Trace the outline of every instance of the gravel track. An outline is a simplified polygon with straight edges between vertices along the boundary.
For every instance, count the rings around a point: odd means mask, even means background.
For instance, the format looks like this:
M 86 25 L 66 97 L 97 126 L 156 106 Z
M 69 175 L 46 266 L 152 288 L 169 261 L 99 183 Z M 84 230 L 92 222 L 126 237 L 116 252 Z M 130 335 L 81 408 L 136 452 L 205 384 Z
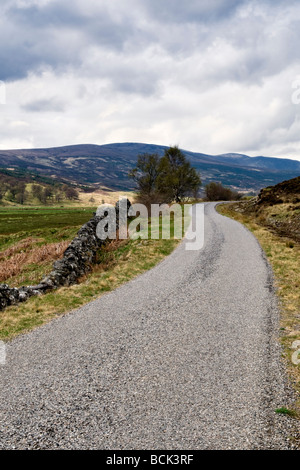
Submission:
M 278 339 L 278 309 L 272 285 L 272 274 L 257 240 L 241 224 L 215 213 L 215 204 L 209 202 L 205 207 L 205 245 L 201 251 L 186 251 L 184 240 L 176 250 L 156 267 L 111 293 L 8 343 L 6 364 L 0 367 L 0 449 L 148 449 L 152 450 L 225 449 L 292 449 L 295 419 L 275 413 L 276 408 L 288 405 L 293 396 L 287 385 Z

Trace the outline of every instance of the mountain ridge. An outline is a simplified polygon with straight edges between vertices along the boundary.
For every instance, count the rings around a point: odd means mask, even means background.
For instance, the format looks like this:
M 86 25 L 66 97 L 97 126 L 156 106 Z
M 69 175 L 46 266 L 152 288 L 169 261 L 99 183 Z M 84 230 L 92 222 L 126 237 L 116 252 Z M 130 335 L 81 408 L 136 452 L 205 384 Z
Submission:
M 157 153 L 161 156 L 168 147 L 163 145 L 129 142 L 98 145 L 94 144 L 78 144 L 55 147 L 30 149 L 20 149 L 0 150 L 0 168 L 21 168 L 55 178 L 62 178 L 74 183 L 91 185 L 111 188 L 117 190 L 134 190 L 134 184 L 128 177 L 128 173 L 135 165 L 138 154 L 149 153 Z M 212 181 L 217 181 L 236 190 L 243 191 L 258 191 L 263 188 L 300 175 L 300 162 L 286 158 L 257 156 L 253 157 L 244 154 L 232 153 L 213 155 L 181 149 L 194 167 L 199 170 L 204 185 Z

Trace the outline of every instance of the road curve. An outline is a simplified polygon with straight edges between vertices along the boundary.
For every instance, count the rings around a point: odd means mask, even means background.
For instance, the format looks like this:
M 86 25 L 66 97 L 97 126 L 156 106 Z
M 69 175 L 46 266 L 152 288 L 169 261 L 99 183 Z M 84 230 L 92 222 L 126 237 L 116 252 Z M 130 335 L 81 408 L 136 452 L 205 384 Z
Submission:
M 187 251 L 184 240 L 175 251 L 156 267 L 111 293 L 28 334 L 19 337 L 7 344 L 5 365 L 0 366 L 0 449 L 148 449 L 152 450 L 223 449 L 289 449 L 293 426 L 291 418 L 275 413 L 276 408 L 288 405 L 291 390 L 287 388 L 278 340 L 278 313 L 271 272 L 260 247 L 253 235 L 238 223 L 215 212 L 215 204 L 209 203 L 205 205 L 205 245 L 200 251 Z

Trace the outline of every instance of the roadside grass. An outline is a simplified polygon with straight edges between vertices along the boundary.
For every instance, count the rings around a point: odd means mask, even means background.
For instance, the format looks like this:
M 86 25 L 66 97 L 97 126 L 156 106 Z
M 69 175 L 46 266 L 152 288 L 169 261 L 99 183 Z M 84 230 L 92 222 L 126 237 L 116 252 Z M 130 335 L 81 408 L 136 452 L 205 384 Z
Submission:
M 219 213 L 234 219 L 245 225 L 255 236 L 258 240 L 267 257 L 269 262 L 272 267 L 275 279 L 275 286 L 279 300 L 280 312 L 280 336 L 279 340 L 283 347 L 283 353 L 291 381 L 296 391 L 299 398 L 295 404 L 295 410 L 292 410 L 293 415 L 300 417 L 300 364 L 295 364 L 292 360 L 292 356 L 295 351 L 292 347 L 294 341 L 300 340 L 300 244 L 290 238 L 281 236 L 270 230 L 269 228 L 259 224 L 259 220 L 254 215 L 242 213 L 238 211 L 238 203 L 218 205 L 217 209 Z
M 279 414 L 281 414 L 288 415 L 293 417 L 297 415 L 296 414 L 295 411 L 289 409 L 285 407 L 282 407 L 275 410 L 275 412 Z
M 107 292 L 111 291 L 145 271 L 153 267 L 166 256 L 171 253 L 179 241 L 174 239 L 172 240 L 124 240 L 108 244 L 97 264 L 91 273 L 80 280 L 78 284 L 68 287 L 61 288 L 38 297 L 33 297 L 23 304 L 9 307 L 0 313 L 0 339 L 7 340 L 19 334 L 30 330 L 47 322 L 53 318 L 77 308 Z
M 6 341 L 11 339 L 17 335 L 31 330 L 48 322 L 52 319 L 75 309 L 111 291 L 153 267 L 174 250 L 181 240 L 174 237 L 174 218 L 171 216 L 170 233 L 170 239 L 150 239 L 150 225 L 158 230 L 162 220 L 147 219 L 149 239 L 139 239 L 113 240 L 107 243 L 98 253 L 97 263 L 93 267 L 91 272 L 79 280 L 78 284 L 68 287 L 63 287 L 40 296 L 32 297 L 25 302 L 8 307 L 0 313 L 0 339 Z M 54 220 L 50 219 L 50 228 L 35 228 L 39 218 L 37 217 L 31 222 L 31 231 L 27 230 L 3 235 L 2 246 L 6 247 L 0 254 L 0 276 L 1 274 L 1 262 L 6 263 L 10 266 L 9 260 L 19 255 L 28 261 L 22 264 L 22 270 L 4 279 L 9 286 L 31 285 L 39 282 L 44 275 L 51 271 L 53 260 L 62 255 L 64 249 L 75 235 L 80 227 L 59 226 L 55 227 Z M 88 210 L 84 215 L 82 223 L 86 222 L 92 215 Z M 4 224 L 4 218 L 0 219 L 0 234 Z M 40 208 L 40 217 L 44 218 L 44 211 Z M 61 241 L 62 232 L 67 240 Z M 45 253 L 44 260 L 40 255 L 41 251 Z M 186 227 L 189 220 L 188 216 L 184 226 Z M 60 241 L 56 240 L 59 235 Z M 58 222 L 62 224 L 59 217 Z M 20 223 L 19 228 L 23 228 Z

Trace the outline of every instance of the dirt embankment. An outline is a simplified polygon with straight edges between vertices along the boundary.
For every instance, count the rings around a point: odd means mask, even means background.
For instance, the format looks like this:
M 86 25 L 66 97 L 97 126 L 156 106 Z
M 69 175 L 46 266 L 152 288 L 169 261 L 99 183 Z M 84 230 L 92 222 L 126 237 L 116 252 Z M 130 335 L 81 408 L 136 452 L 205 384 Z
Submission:
M 297 242 L 300 242 L 300 175 L 299 177 L 285 181 L 274 186 L 262 189 L 258 196 L 250 200 L 240 202 L 235 210 L 254 216 L 258 224 L 263 225 L 276 232 L 279 236 L 287 237 Z

